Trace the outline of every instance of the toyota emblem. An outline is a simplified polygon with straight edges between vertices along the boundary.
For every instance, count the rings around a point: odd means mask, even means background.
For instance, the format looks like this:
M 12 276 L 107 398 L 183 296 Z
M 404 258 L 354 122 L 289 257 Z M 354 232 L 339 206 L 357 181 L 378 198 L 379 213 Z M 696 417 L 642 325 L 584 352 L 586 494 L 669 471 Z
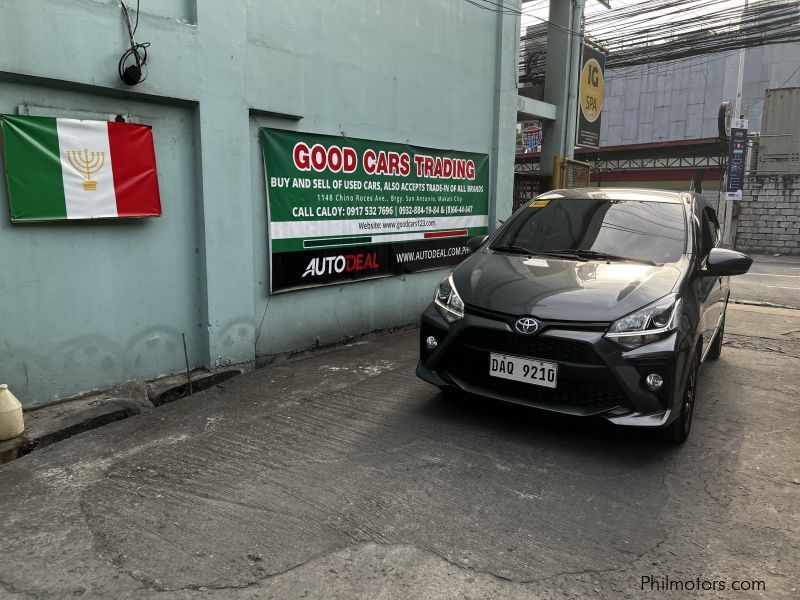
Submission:
M 529 318 L 521 318 L 516 321 L 515 326 L 516 331 L 522 334 L 533 334 L 539 329 L 539 323 L 535 319 L 527 317 Z

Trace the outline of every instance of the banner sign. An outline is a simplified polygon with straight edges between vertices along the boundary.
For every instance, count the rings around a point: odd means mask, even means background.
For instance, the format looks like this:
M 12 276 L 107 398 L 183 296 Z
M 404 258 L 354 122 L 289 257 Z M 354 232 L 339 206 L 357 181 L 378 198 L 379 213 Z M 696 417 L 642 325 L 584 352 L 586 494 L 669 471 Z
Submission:
M 11 220 L 15 222 L 161 216 L 161 208 L 152 131 L 149 126 L 138 124 L 18 115 L 0 115 L 6 178 L 8 187 Z
M 600 140 L 601 115 L 603 102 L 605 55 L 587 45 L 583 45 L 583 51 L 579 84 L 579 98 L 578 121 L 576 133 L 576 146 L 598 148 Z
M 526 148 L 525 152 L 540 152 L 542 143 L 542 125 L 540 121 L 534 121 L 533 124 L 523 129 L 521 133 L 523 144 Z
M 268 200 L 271 254 L 271 291 L 275 292 L 333 284 L 362 279 L 403 274 L 455 265 L 468 254 L 465 244 L 468 238 L 488 233 L 488 201 L 489 167 L 488 155 L 428 148 L 345 137 L 301 133 L 263 127 L 261 134 L 265 165 Z
M 744 182 L 745 160 L 747 145 L 747 139 L 748 119 L 732 119 L 729 138 L 729 149 L 726 190 L 726 196 L 728 200 L 741 200 Z

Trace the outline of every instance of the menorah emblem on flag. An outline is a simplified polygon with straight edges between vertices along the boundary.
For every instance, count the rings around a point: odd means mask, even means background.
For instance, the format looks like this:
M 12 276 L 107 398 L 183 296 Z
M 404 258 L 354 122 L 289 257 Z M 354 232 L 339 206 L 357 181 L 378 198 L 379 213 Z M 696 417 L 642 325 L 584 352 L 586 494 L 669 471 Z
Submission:
M 91 175 L 98 172 L 102 167 L 105 161 L 105 152 L 89 152 L 87 148 L 82 151 L 72 150 L 66 150 L 66 155 L 71 165 L 84 176 L 83 187 L 84 191 L 95 191 L 97 188 L 97 182 L 91 178 Z

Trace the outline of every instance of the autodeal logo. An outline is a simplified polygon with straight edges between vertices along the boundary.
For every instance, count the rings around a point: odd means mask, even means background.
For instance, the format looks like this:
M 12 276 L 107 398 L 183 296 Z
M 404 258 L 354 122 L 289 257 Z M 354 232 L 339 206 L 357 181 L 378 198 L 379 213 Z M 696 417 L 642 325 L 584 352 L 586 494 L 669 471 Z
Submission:
M 357 254 L 353 254 L 312 258 L 301 277 L 318 276 L 329 275 L 334 273 L 353 272 L 376 270 L 380 268 L 377 259 L 377 253 L 361 253 Z

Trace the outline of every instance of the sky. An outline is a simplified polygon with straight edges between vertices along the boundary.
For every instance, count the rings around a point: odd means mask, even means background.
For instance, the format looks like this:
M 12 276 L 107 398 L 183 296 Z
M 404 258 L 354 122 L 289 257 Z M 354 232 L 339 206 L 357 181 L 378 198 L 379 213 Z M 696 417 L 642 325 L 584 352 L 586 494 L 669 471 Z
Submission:
M 548 18 L 549 0 L 536 0 L 523 5 L 523 13 L 521 24 L 523 33 L 527 26 L 542 22 Z M 698 7 L 690 11 L 699 17 L 717 10 L 745 6 L 745 0 L 731 0 L 721 3 L 717 3 L 710 9 L 701 7 L 705 0 L 696 0 Z M 607 8 L 597 0 L 586 0 L 586 6 L 585 11 L 588 16 L 600 12 L 606 12 Z M 610 0 L 611 9 L 640 4 L 640 0 Z M 669 22 L 668 18 L 656 18 L 654 22 Z M 755 3 L 759 0 L 750 0 L 750 5 Z

